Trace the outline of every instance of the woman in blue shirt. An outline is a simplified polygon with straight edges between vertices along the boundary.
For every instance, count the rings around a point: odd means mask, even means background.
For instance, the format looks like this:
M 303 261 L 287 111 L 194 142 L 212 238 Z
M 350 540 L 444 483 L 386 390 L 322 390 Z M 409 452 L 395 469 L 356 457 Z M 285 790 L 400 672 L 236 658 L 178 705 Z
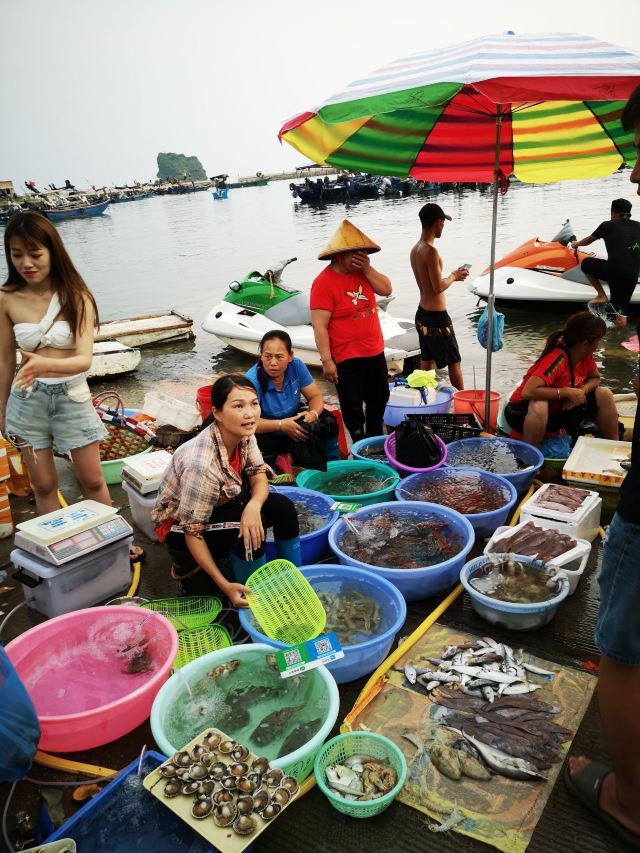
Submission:
M 311 425 L 317 421 L 324 408 L 322 393 L 304 363 L 293 355 L 291 339 L 287 332 L 280 330 L 273 330 L 266 333 L 261 340 L 259 350 L 259 363 L 248 370 L 246 376 L 255 387 L 261 408 L 261 415 L 256 432 L 258 445 L 264 456 L 271 457 L 292 451 L 295 443 L 307 441 L 309 434 L 302 424 Z M 300 412 L 301 393 L 308 405 L 308 411 Z

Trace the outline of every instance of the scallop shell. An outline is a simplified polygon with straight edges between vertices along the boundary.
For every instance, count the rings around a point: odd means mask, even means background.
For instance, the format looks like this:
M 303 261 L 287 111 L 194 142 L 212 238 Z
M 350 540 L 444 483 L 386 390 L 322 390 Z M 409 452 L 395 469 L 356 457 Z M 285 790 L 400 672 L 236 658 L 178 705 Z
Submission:
M 270 763 L 268 758 L 264 757 L 258 757 L 252 762 L 251 767 L 252 771 L 262 774 L 266 773 L 270 768 Z
M 181 790 L 184 795 L 189 796 L 196 794 L 200 786 L 200 782 L 196 781 L 190 781 L 182 784 Z
M 231 825 L 237 817 L 237 809 L 234 803 L 230 802 L 216 805 L 213 814 L 213 819 L 217 826 L 224 827 Z
M 250 754 L 250 750 L 245 746 L 241 744 L 237 744 L 231 754 L 235 761 L 240 762 L 244 762 L 248 758 Z
M 284 777 L 284 774 L 282 770 L 278 768 L 272 768 L 263 775 L 263 781 L 270 787 L 279 787 L 281 782 Z
M 209 768 L 215 763 L 216 759 L 214 752 L 207 752 L 202 755 L 200 760 L 202 764 Z
M 221 781 L 227 774 L 227 766 L 223 761 L 218 761 L 209 768 L 209 776 L 216 781 Z
M 278 787 L 274 792 L 272 796 L 272 802 L 282 806 L 286 805 L 290 801 L 291 796 L 288 790 L 282 787 Z
M 223 789 L 219 789 L 213 796 L 213 802 L 219 805 L 225 803 L 233 802 L 234 798 L 234 793 L 230 792 Z
M 264 789 L 260 789 L 253 794 L 254 808 L 255 811 L 259 812 L 267 806 L 269 802 L 269 797 L 268 793 Z
M 171 779 L 166 782 L 163 791 L 163 793 L 166 798 L 172 798 L 177 796 L 181 791 L 181 783 L 176 779 Z
M 199 797 L 193 805 L 192 808 L 191 813 L 194 818 L 200 820 L 204 819 L 210 815 L 213 810 L 214 806 L 212 799 L 208 797 Z
M 258 786 L 254 783 L 256 782 L 245 777 L 236 777 L 236 786 L 239 791 L 246 794 L 250 794 L 254 792 Z
M 233 830 L 239 835 L 249 835 L 255 831 L 256 827 L 255 821 L 251 815 L 245 814 L 240 814 L 233 823 Z
M 296 778 L 292 776 L 285 776 L 280 783 L 280 787 L 286 789 L 292 797 L 299 792 L 299 784 Z
M 224 789 L 228 791 L 235 791 L 237 788 L 237 784 L 236 777 L 230 776 L 226 776 L 221 779 L 221 784 Z
M 243 762 L 237 762 L 229 766 L 229 774 L 238 777 L 246 776 L 249 769 L 249 765 Z
M 178 767 L 188 767 L 192 762 L 192 758 L 186 750 L 184 750 L 175 753 L 172 760 Z
M 207 779 L 200 782 L 197 792 L 198 796 L 203 797 L 201 796 L 211 797 L 213 793 L 215 786 L 215 782 L 211 780 Z
M 202 744 L 198 744 L 194 746 L 190 753 L 191 756 L 194 761 L 200 761 L 204 755 L 210 752 L 210 749 Z
M 209 774 L 209 770 L 203 763 L 198 762 L 189 767 L 189 772 L 191 779 L 196 781 L 200 781 L 206 778 Z
M 176 773 L 176 778 L 184 782 L 187 782 L 191 780 L 189 769 L 190 771 L 190 767 L 179 767 Z
M 253 811 L 254 807 L 254 798 L 249 795 L 244 795 L 237 798 L 236 804 L 239 814 L 249 814 Z
M 210 750 L 216 750 L 221 742 L 222 737 L 219 733 L 211 732 L 203 738 L 202 744 Z
M 269 821 L 276 817 L 280 812 L 282 808 L 278 803 L 270 802 L 260 811 L 260 815 L 264 821 Z
M 176 776 L 179 769 L 177 765 L 171 762 L 160 767 L 160 772 L 163 777 L 168 778 L 172 778 Z
M 218 747 L 218 751 L 223 754 L 231 754 L 238 744 L 233 740 L 228 739 L 220 742 Z

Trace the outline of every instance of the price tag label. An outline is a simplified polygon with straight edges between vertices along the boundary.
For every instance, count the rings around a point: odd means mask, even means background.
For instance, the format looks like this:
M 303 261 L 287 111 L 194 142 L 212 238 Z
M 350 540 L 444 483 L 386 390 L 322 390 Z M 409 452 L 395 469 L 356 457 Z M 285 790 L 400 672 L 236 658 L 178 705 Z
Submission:
M 339 659 L 345 656 L 335 633 L 331 632 L 309 641 L 275 652 L 276 664 L 281 676 L 285 678 L 294 676 Z
M 360 508 L 360 504 L 354 503 L 336 502 L 332 504 L 331 509 L 333 511 L 337 511 L 342 514 L 354 512 Z

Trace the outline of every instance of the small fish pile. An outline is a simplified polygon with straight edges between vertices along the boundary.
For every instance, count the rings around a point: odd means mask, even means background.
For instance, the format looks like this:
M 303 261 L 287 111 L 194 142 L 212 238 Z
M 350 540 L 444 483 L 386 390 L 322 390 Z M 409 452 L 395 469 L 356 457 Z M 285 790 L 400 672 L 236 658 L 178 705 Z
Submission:
M 413 733 L 403 734 L 422 753 L 428 755 L 436 768 L 451 779 L 459 780 L 463 776 L 480 779 L 487 778 L 477 767 L 519 780 L 545 779 L 541 772 L 559 760 L 559 752 L 562 744 L 572 736 L 570 732 L 551 719 L 560 709 L 532 696 L 541 686 L 533 677 L 552 680 L 555 673 L 525 661 L 523 649 L 516 650 L 489 637 L 485 637 L 472 643 L 447 647 L 440 658 L 429 659 L 430 667 L 407 663 L 403 670 L 410 685 L 416 685 L 426 691 L 431 701 L 440 706 L 443 713 L 437 715 L 438 722 L 460 737 L 451 743 L 442 743 L 439 739 L 427 746 Z M 468 762 L 468 755 L 477 763 Z
M 384 509 L 375 516 L 364 521 L 353 519 L 341 539 L 340 548 L 348 555 L 364 563 L 384 568 L 413 569 L 436 565 L 460 552 L 463 546 L 463 540 L 446 521 L 436 516 L 407 512 L 398 513 Z
M 347 758 L 342 762 L 327 767 L 325 772 L 328 787 L 344 799 L 363 801 L 376 799 L 390 792 L 396 785 L 398 780 L 396 772 L 386 760 L 380 760 L 364 754 L 357 754 Z
M 519 604 L 537 603 L 552 600 L 560 591 L 565 575 L 554 566 L 546 566 L 542 562 L 524 563 L 516 560 L 512 554 L 500 555 L 491 553 L 487 555 L 486 562 L 479 566 L 469 577 L 470 586 L 487 597 L 500 601 Z
M 497 439 L 492 439 L 466 445 L 459 445 L 449 448 L 447 459 L 447 465 L 455 467 L 476 467 L 495 474 L 511 474 L 530 467 L 530 464 L 521 459 L 509 443 Z
M 372 469 L 359 469 L 340 473 L 323 475 L 314 483 L 313 488 L 325 494 L 343 496 L 357 496 L 374 493 L 383 489 L 391 484 L 396 478 L 392 476 L 386 476 Z
M 192 798 L 191 816 L 197 820 L 204 820 L 210 817 L 218 828 L 231 827 L 237 835 L 249 836 L 259 828 L 259 820 L 265 823 L 273 820 L 300 790 L 296 777 L 286 775 L 282 770 L 271 766 L 268 758 L 258 757 L 251 761 L 251 754 L 248 748 L 217 731 L 209 731 L 193 748 L 176 753 L 158 769 L 164 779 L 163 796 L 169 799 L 182 795 Z
M 532 502 L 538 508 L 566 514 L 573 514 L 580 508 L 586 499 L 590 496 L 590 492 L 586 490 L 560 485 L 552 484 L 535 496 Z
M 510 535 L 494 540 L 489 549 L 490 553 L 510 553 L 533 557 L 544 562 L 548 562 L 554 558 L 568 552 L 577 546 L 577 541 L 571 537 L 556 530 L 542 528 L 529 520 Z
M 375 600 L 351 587 L 343 587 L 338 594 L 325 591 L 316 591 L 327 615 L 325 632 L 336 632 L 342 646 L 348 646 L 368 639 L 378 631 L 382 618 L 381 608 Z
M 439 469 L 436 474 L 428 474 L 422 479 L 419 474 L 410 486 L 400 485 L 401 495 L 408 499 L 429 502 L 448 507 L 463 514 L 474 514 L 494 511 L 506 505 L 510 498 L 510 493 L 506 488 L 493 484 L 477 472 L 473 472 L 453 469 Z

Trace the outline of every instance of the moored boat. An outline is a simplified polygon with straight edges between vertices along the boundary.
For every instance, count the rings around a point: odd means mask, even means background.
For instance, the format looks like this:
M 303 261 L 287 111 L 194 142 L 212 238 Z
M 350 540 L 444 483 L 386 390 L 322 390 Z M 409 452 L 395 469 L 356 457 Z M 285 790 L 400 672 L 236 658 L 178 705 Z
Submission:
M 91 366 L 87 373 L 87 379 L 113 378 L 130 373 L 136 370 L 141 360 L 140 350 L 129 347 L 113 340 L 96 341 L 93 346 L 93 358 Z
M 144 347 L 194 338 L 193 319 L 174 310 L 165 312 L 138 316 L 105 322 L 101 324 L 95 338 L 96 342 L 114 340 L 131 347 Z
M 65 207 L 46 209 L 41 211 L 50 221 L 59 221 L 72 218 L 82 218 L 100 215 L 105 212 L 110 203 L 110 199 L 98 203 L 79 206 Z

